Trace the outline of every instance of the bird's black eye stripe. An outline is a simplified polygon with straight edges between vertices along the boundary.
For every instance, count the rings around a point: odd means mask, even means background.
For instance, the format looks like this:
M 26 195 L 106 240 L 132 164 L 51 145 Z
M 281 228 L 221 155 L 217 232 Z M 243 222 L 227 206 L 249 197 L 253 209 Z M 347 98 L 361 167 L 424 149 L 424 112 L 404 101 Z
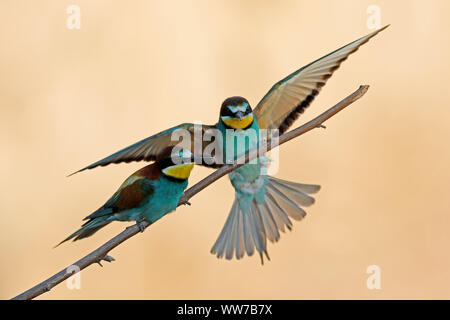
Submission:
M 171 156 L 168 157 L 163 159 L 159 161 L 159 164 L 161 169 L 164 169 L 171 166 L 179 164 L 184 160 L 180 158 L 174 158 L 173 161 Z M 178 163 L 175 163 L 176 162 Z
M 226 99 L 225 100 L 222 104 L 220 112 L 220 116 L 222 116 L 235 117 L 235 113 L 234 113 L 230 110 L 229 106 L 235 107 L 242 106 L 246 105 L 246 108 L 244 112 L 240 111 L 245 115 L 250 114 L 252 111 L 250 105 L 246 99 L 242 97 L 238 96 L 233 96 L 235 97 L 230 97 Z
M 227 116 L 234 117 L 234 113 L 227 107 L 223 108 L 222 109 L 221 116 Z
M 235 117 L 235 113 L 233 113 L 227 106 L 223 108 L 222 108 L 221 112 L 221 116 L 224 116 Z M 244 115 L 247 115 L 251 113 L 252 111 L 252 110 L 247 104 L 247 108 L 245 110 Z
M 161 169 L 164 169 L 168 167 L 173 165 L 173 163 L 170 157 L 163 159 L 160 161 L 160 165 Z

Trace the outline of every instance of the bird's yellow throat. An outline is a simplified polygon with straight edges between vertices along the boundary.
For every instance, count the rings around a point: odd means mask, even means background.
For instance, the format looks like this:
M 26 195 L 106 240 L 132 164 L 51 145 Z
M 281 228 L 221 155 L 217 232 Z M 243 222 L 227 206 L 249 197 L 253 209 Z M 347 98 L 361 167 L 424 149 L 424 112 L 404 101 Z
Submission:
M 227 117 L 221 117 L 222 121 L 229 127 L 233 128 L 234 129 L 242 129 L 246 128 L 252 123 L 253 119 L 253 114 L 249 114 L 241 119 L 237 118 Z
M 194 165 L 195 164 L 191 163 L 186 164 L 182 163 L 180 164 L 168 167 L 162 170 L 163 173 L 168 176 L 178 179 L 188 179 L 190 175 L 191 170 L 192 170 Z

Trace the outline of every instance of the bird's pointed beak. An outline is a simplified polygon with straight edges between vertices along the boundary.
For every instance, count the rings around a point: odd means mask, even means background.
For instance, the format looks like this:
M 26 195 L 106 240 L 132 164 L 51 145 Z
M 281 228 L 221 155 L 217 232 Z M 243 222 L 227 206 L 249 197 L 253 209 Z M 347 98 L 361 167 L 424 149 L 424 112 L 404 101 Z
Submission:
M 242 111 L 237 111 L 239 112 L 235 113 L 236 117 L 238 117 L 241 121 L 245 115 L 244 114 Z
M 216 163 L 215 162 L 215 157 L 208 155 L 196 154 L 192 154 L 190 160 L 192 162 L 197 164 L 201 164 L 205 162 L 208 164 Z
M 213 157 L 205 155 L 199 154 L 192 154 L 190 160 L 193 162 L 204 159 L 214 159 Z

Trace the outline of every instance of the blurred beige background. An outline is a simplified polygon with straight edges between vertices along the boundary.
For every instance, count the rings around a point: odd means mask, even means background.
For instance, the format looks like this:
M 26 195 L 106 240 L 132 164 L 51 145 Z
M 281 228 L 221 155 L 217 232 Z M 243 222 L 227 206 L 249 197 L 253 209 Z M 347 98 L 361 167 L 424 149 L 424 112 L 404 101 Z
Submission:
M 47 278 L 120 232 L 127 224 L 115 223 L 89 239 L 51 248 L 81 225 L 81 219 L 103 204 L 127 176 L 144 163 L 114 165 L 66 178 L 67 174 L 143 138 L 178 123 L 197 120 L 214 124 L 222 100 L 231 95 L 244 95 L 254 106 L 274 83 L 305 64 L 371 31 L 366 27 L 368 5 L 375 4 L 381 8 L 382 24 L 393 24 L 345 62 L 297 124 L 309 120 L 363 84 L 371 84 L 368 95 L 326 123 L 327 130 L 318 129 L 282 146 L 278 177 L 323 186 L 305 220 L 268 249 L 273 261 L 261 266 L 256 256 L 238 261 L 219 260 L 209 253 L 230 209 L 234 193 L 226 177 L 192 199 L 192 207 L 182 207 L 110 253 L 118 260 L 101 268 L 95 265 L 82 272 L 81 290 L 69 290 L 64 283 L 39 298 L 45 299 L 160 298 L 259 298 L 263 299 L 348 298 L 450 298 L 450 237 L 449 106 L 450 4 L 446 1 L 184 1 L 45 1 L 5 0 L 0 3 L 0 107 L 0 219 L 0 298 L 9 298 Z M 375 264 L 382 270 L 381 290 L 366 289 L 366 267 Z M 81 30 L 68 30 L 66 8 L 73 3 L 81 7 Z M 190 185 L 211 172 L 205 168 L 195 168 Z

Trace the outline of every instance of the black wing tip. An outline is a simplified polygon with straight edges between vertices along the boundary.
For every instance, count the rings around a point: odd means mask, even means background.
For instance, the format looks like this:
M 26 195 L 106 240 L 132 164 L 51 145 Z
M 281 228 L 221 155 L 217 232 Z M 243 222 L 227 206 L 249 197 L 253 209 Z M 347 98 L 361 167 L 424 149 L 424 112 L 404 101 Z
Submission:
M 104 167 L 109 165 L 112 164 L 127 163 L 145 161 L 149 162 L 152 161 L 156 161 L 156 158 L 152 156 L 147 157 L 141 156 L 138 157 L 130 159 L 123 159 L 102 163 L 96 163 L 74 172 L 66 176 L 66 177 L 70 177 L 78 173 L 82 172 L 86 170 L 90 170 L 99 167 Z
M 388 28 L 391 24 L 388 24 L 374 31 L 370 34 L 369 33 L 370 37 L 369 39 L 376 35 L 382 31 Z
M 106 166 L 112 163 L 116 163 L 114 162 L 107 162 L 109 163 L 102 164 L 98 164 L 90 165 L 86 167 L 72 173 L 66 176 L 67 177 L 69 177 L 81 172 L 84 172 L 82 171 L 93 169 L 97 167 L 101 167 Z
M 60 246 L 60 245 L 66 241 L 67 240 L 64 240 L 59 243 L 53 246 L 52 249 L 55 249 Z
M 95 165 L 90 165 L 74 172 L 66 176 L 66 177 L 70 177 L 74 175 L 83 171 L 88 170 L 95 168 L 99 166 L 103 166 L 101 164 L 97 164 Z
M 56 249 L 58 247 L 62 244 L 68 241 L 73 237 L 71 236 L 63 240 L 54 246 L 53 245 L 52 249 Z
M 385 26 L 380 28 L 380 29 L 377 30 L 380 31 L 381 31 L 389 27 L 391 24 L 389 24 L 385 25 Z
M 86 169 L 83 169 L 76 171 L 66 176 L 66 177 L 70 177 L 80 172 L 85 170 Z

